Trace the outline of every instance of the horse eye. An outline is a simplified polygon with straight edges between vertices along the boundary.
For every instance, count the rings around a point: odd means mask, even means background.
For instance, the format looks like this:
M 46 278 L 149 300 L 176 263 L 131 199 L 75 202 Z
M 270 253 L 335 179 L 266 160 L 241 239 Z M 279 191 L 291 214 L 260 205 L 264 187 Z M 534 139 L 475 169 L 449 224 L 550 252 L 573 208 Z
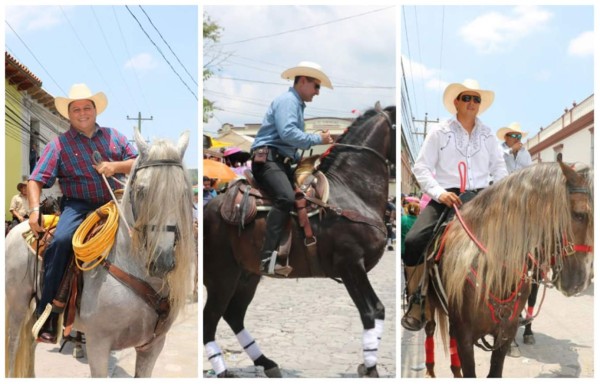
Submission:
M 576 212 L 572 214 L 573 219 L 576 221 L 580 222 L 584 222 L 587 218 L 587 214 L 585 213 L 580 213 Z

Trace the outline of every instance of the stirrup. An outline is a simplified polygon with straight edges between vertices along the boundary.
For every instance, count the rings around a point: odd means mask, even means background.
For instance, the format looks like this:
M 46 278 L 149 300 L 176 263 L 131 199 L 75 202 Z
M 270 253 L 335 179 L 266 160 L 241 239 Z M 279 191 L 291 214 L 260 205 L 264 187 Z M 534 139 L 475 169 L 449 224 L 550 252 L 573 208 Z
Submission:
M 261 273 L 269 275 L 278 275 L 286 277 L 292 272 L 293 268 L 288 265 L 281 265 L 277 263 L 277 251 L 273 251 L 270 257 L 261 260 Z
M 406 329 L 410 331 L 419 331 L 424 328 L 425 322 L 425 318 L 424 307 L 425 301 L 423 297 L 419 293 L 415 293 L 408 298 L 408 308 L 404 314 L 401 320 L 401 325 Z M 414 304 L 419 306 L 419 318 L 415 317 L 412 313 Z
M 40 315 L 38 319 L 34 324 L 32 328 L 32 334 L 34 339 L 37 339 L 40 331 L 42 327 L 46 321 L 49 317 L 52 311 L 52 306 L 49 302 L 45 308 L 42 314 Z

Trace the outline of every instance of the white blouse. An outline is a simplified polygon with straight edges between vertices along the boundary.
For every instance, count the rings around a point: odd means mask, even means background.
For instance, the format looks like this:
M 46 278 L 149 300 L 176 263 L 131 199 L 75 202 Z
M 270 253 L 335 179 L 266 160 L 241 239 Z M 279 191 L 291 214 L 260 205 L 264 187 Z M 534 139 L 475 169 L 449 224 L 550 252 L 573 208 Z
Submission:
M 454 116 L 452 119 L 434 125 L 432 130 L 428 132 L 413 169 L 413 172 L 423 191 L 439 202 L 438 197 L 449 188 L 460 188 L 460 178 L 458 165 L 461 161 L 465 163 L 467 172 L 466 189 L 470 190 L 488 187 L 491 181 L 497 181 L 504 177 L 508 174 L 502 152 L 491 129 L 482 123 L 480 119 L 476 118 L 475 126 L 470 135 Z

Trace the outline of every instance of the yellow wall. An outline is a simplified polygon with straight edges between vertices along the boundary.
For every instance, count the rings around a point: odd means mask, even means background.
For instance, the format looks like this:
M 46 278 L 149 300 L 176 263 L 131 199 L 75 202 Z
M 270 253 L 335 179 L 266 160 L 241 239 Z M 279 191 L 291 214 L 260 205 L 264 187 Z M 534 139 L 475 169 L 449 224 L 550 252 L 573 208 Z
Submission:
M 23 136 L 20 126 L 14 120 L 13 110 L 20 116 L 22 111 L 21 94 L 11 85 L 5 80 L 5 90 L 6 94 L 5 101 L 5 108 L 11 110 L 10 114 L 5 111 L 5 220 L 11 220 L 12 216 L 9 211 L 11 198 L 18 193 L 16 186 L 22 180 L 23 176 L 29 176 L 22 174 L 22 161 L 23 157 L 22 152 L 26 147 L 23 143 L 23 141 L 29 142 L 28 138 Z

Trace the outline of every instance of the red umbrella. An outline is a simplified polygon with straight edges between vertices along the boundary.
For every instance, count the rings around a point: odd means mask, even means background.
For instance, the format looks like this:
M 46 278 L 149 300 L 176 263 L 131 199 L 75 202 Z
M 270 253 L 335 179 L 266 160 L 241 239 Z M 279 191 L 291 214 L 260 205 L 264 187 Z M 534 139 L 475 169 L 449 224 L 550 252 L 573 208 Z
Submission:
M 204 159 L 203 162 L 203 176 L 206 176 L 212 179 L 217 179 L 221 182 L 228 182 L 234 179 L 238 176 L 230 167 L 223 163 L 214 160 Z

